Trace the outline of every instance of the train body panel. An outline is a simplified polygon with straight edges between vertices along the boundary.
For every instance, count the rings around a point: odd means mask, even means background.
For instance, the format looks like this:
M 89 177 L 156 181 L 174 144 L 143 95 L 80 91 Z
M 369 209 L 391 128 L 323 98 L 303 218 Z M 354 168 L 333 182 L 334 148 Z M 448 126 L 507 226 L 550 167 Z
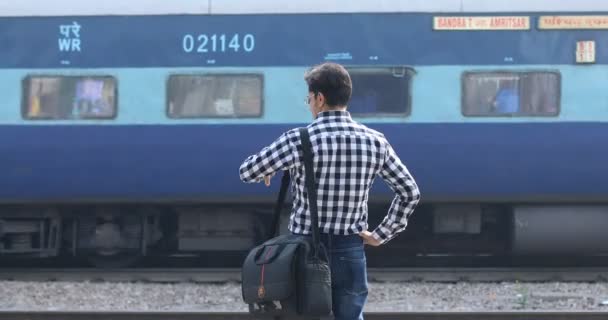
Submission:
M 0 125 L 36 126 L 95 125 L 113 126 L 118 125 L 211 125 L 292 124 L 303 123 L 312 119 L 304 101 L 306 86 L 303 80 L 303 75 L 306 69 L 301 67 L 251 67 L 247 68 L 199 68 L 89 69 L 85 70 L 37 69 L 4 70 L 0 78 L 0 84 L 4 89 L 3 104 L 10 106 L 0 109 Z M 583 66 L 559 65 L 538 65 L 492 66 L 423 66 L 410 69 L 415 73 L 410 81 L 410 88 L 403 88 L 410 96 L 411 112 L 406 115 L 354 114 L 354 119 L 365 124 L 384 123 L 500 123 L 504 124 L 521 123 L 572 122 L 608 122 L 608 92 L 603 89 L 608 80 L 608 65 Z M 462 78 L 465 73 L 478 71 L 491 73 L 495 71 L 517 73 L 534 71 L 559 73 L 558 113 L 551 116 L 467 116 L 463 114 L 462 99 Z M 226 117 L 168 118 L 167 86 L 171 75 L 256 75 L 262 79 L 260 116 L 252 117 Z M 27 103 L 24 99 L 24 80 L 35 76 L 111 76 L 117 85 L 116 117 L 109 119 L 28 119 L 23 116 L 22 109 Z M 350 66 L 351 71 L 366 70 L 369 66 Z M 400 67 L 376 67 L 375 69 L 389 70 Z M 354 92 L 353 96 L 358 96 L 359 92 Z
M 243 159 L 294 126 L 278 125 L 203 125 L 176 126 L 149 125 L 145 126 L 0 126 L 1 161 L 5 174 L 0 185 L 0 202 L 36 201 L 69 202 L 102 201 L 150 202 L 175 200 L 240 202 L 261 200 L 272 201 L 279 179 L 275 177 L 275 187 L 270 189 L 261 185 L 241 184 L 238 175 L 238 168 Z M 474 124 L 375 124 L 369 126 L 384 132 L 419 183 L 426 201 L 580 201 L 605 199 L 608 195 L 604 166 L 608 158 L 608 146 L 603 138 L 608 128 L 607 123 L 586 123 L 500 124 L 478 123 Z M 391 192 L 378 180 L 371 201 L 385 201 Z
M 574 64 L 577 41 L 596 41 L 595 64 L 608 64 L 608 56 L 601 17 L 596 28 L 578 30 L 568 29 L 557 31 L 550 29 L 538 29 L 541 19 L 549 20 L 559 13 L 494 14 L 484 23 L 496 25 L 490 30 L 436 30 L 435 28 L 458 28 L 457 21 L 464 23 L 471 17 L 488 16 L 479 14 L 455 15 L 463 20 L 445 20 L 446 27 L 433 19 L 455 16 L 424 13 L 395 13 L 255 15 L 189 15 L 50 17 L 14 17 L 0 18 L 0 39 L 9 45 L 0 54 L 0 68 L 48 68 L 77 69 L 118 67 L 123 68 L 194 67 L 308 66 L 327 60 L 349 65 L 381 66 L 404 65 L 416 66 L 433 65 L 523 65 Z M 311 42 L 311 35 L 324 35 Z M 581 22 L 592 24 L 596 21 Z

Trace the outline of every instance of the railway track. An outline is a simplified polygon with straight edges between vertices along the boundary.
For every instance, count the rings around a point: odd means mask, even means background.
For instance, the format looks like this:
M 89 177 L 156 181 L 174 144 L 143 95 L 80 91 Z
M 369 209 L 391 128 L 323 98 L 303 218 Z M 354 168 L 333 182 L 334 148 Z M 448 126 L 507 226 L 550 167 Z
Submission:
M 197 312 L 116 312 L 94 311 L 0 311 L 0 320 L 124 320 L 231 320 L 254 319 L 246 313 L 219 313 Z M 604 320 L 608 317 L 608 313 L 598 312 L 558 312 L 544 311 L 542 312 L 418 312 L 396 313 L 365 313 L 365 319 L 372 320 Z
M 461 281 L 474 282 L 546 282 L 550 281 L 569 282 L 608 282 L 608 268 L 385 268 L 379 269 L 371 268 L 368 275 L 369 281 L 384 282 L 410 282 L 414 281 L 439 282 L 457 282 Z M 29 281 L 84 281 L 129 282 L 176 283 L 176 282 L 209 283 L 240 282 L 240 269 L 184 269 L 180 268 L 146 269 L 141 269 L 0 269 L 0 280 Z

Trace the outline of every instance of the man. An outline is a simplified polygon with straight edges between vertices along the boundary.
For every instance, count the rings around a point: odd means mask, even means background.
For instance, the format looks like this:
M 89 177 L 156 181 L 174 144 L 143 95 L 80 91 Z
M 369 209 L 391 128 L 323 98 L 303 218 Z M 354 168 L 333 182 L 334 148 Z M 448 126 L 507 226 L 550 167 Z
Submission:
M 336 320 L 347 320 L 363 319 L 362 312 L 367 296 L 367 281 L 364 245 L 378 246 L 387 242 L 405 229 L 408 220 L 420 198 L 418 187 L 405 166 L 382 134 L 352 120 L 346 109 L 352 90 L 352 83 L 348 72 L 340 65 L 333 63 L 325 63 L 311 69 L 305 76 L 309 91 L 307 99 L 314 121 L 307 126 L 311 140 L 318 198 L 319 227 L 322 241 L 330 251 L 330 265 L 332 273 L 332 294 L 333 312 Z M 305 184 L 303 154 L 298 129 L 292 129 L 281 135 L 278 139 L 258 153 L 247 158 L 240 167 L 240 179 L 245 182 L 260 182 L 264 180 L 269 186 L 271 175 L 280 170 L 290 170 L 295 193 L 289 228 L 293 234 L 311 236 L 311 221 Z M 367 213 L 368 192 L 376 175 L 382 177 L 397 194 L 383 222 L 372 231 L 368 231 Z

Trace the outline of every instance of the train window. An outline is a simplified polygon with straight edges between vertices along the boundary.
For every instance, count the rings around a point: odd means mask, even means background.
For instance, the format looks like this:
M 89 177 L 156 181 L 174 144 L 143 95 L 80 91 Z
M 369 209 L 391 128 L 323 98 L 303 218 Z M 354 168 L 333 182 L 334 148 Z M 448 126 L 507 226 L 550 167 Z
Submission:
M 465 72 L 463 76 L 463 84 L 462 111 L 465 116 L 557 116 L 560 108 L 560 74 L 556 72 Z
M 411 68 L 399 67 L 392 67 L 390 68 L 347 68 L 351 77 L 353 88 L 352 96 L 348 106 L 349 112 L 355 116 L 406 116 L 410 114 L 411 106 L 411 80 L 415 71 Z
M 113 77 L 105 76 L 30 76 L 24 79 L 23 87 L 24 95 L 22 106 L 22 116 L 26 119 L 51 119 L 55 120 L 70 119 L 106 119 L 116 117 L 117 99 L 116 81 Z
M 168 104 L 168 115 L 172 118 L 232 117 L 258 117 L 262 116 L 263 96 L 263 75 L 249 74 L 245 75 L 217 74 L 206 74 L 204 75 L 173 75 L 169 78 L 167 90 Z

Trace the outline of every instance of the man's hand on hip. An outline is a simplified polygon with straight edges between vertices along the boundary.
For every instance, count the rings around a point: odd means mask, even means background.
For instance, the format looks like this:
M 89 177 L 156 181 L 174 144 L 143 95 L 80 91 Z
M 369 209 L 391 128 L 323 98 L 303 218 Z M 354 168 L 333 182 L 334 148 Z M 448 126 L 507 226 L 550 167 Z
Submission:
M 382 243 L 378 240 L 374 238 L 373 239 L 372 233 L 366 230 L 358 234 L 363 238 L 365 244 L 372 246 L 380 246 L 381 244 Z

